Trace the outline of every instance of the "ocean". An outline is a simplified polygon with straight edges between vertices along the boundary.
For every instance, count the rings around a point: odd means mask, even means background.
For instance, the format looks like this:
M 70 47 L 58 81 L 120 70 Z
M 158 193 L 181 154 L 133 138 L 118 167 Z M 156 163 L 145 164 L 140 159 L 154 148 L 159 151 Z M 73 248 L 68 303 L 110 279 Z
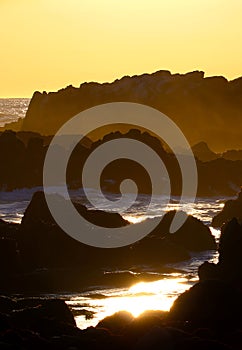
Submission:
M 101 319 L 118 311 L 125 310 L 131 312 L 135 317 L 147 310 L 169 310 L 176 297 L 190 287 L 198 280 L 197 273 L 198 266 L 204 261 L 216 262 L 218 257 L 217 251 L 207 251 L 202 253 L 192 254 L 190 260 L 178 264 L 174 264 L 167 266 L 168 272 L 158 272 L 151 269 L 145 271 L 156 276 L 155 281 L 151 282 L 142 282 L 127 288 L 112 288 L 104 286 L 89 286 L 88 291 L 76 294 L 70 294 L 64 293 L 57 296 L 64 299 L 74 312 L 77 324 L 81 329 L 91 326 L 95 326 Z M 212 234 L 219 240 L 220 231 L 210 227 L 212 217 L 222 209 L 227 198 L 197 198 L 195 203 L 191 203 L 187 197 L 186 203 L 181 206 L 179 203 L 179 199 L 175 197 L 171 198 L 169 205 L 164 209 L 162 205 L 164 198 L 158 196 L 147 214 L 146 209 L 147 197 L 144 195 L 139 197 L 139 201 L 135 207 L 123 213 L 124 218 L 133 223 L 141 221 L 147 218 L 151 218 L 160 216 L 166 211 L 177 209 L 181 209 L 198 218 L 211 228 Z M 25 189 L 15 190 L 11 192 L 0 192 L 0 218 L 11 222 L 20 223 L 24 212 L 29 203 L 34 192 L 42 188 L 33 188 L 31 189 Z M 0 126 L 2 126 L 7 122 L 11 122 L 24 117 L 29 103 L 29 99 L 0 99 Z M 70 193 L 72 198 L 85 204 L 85 197 L 82 190 L 75 190 Z M 104 210 L 115 211 L 115 200 L 111 208 L 109 200 L 108 206 L 105 202 L 100 202 L 100 208 Z M 89 195 L 97 197 L 95 190 L 89 189 Z M 107 271 L 107 273 L 121 273 L 124 271 Z M 50 297 L 56 297 L 56 295 L 47 295 Z M 132 270 L 131 273 L 137 273 Z
M 20 118 L 24 118 L 30 102 L 30 98 L 0 98 L 0 127 L 3 127 L 5 124 L 16 121 Z

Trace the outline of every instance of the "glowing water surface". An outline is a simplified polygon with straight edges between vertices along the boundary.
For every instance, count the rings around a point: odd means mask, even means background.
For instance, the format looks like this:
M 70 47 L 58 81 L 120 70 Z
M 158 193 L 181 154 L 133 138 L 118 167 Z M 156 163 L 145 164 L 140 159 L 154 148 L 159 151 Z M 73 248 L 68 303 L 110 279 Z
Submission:
M 135 318 L 147 310 L 158 310 L 169 311 L 173 303 L 177 296 L 185 291 L 198 281 L 197 272 L 198 266 L 204 261 L 217 262 L 217 252 L 213 251 L 208 251 L 198 254 L 194 254 L 190 260 L 182 263 L 171 265 L 175 267 L 179 268 L 182 272 L 159 275 L 157 275 L 157 281 L 149 282 L 142 282 L 135 284 L 129 288 L 105 289 L 98 288 L 87 293 L 71 296 L 65 296 L 64 298 L 75 314 L 75 318 L 78 326 L 82 329 L 91 326 L 96 326 L 98 322 L 105 317 L 113 314 L 116 312 L 124 310 L 130 312 Z
M 66 303 L 77 312 L 84 309 L 89 311 L 91 315 L 94 311 L 93 318 L 88 320 L 84 315 L 76 316 L 77 325 L 81 328 L 85 328 L 89 326 L 95 326 L 99 321 L 105 317 L 113 314 L 118 311 L 124 310 L 128 311 L 136 317 L 147 310 L 161 310 L 168 311 L 172 305 L 177 295 L 183 292 L 191 286 L 195 281 L 195 279 L 188 280 L 187 278 L 175 274 L 164 279 L 152 282 L 142 282 L 134 285 L 128 289 L 121 289 L 99 290 L 103 298 L 95 299 L 95 294 L 86 296 L 77 296 L 70 298 L 70 300 Z

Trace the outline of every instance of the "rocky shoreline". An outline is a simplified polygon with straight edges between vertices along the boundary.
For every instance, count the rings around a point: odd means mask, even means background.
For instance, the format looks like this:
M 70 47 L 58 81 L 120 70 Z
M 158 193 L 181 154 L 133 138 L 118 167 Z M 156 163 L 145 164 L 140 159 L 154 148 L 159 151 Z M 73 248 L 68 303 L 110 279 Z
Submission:
M 1 349 L 80 349 L 84 347 L 91 349 L 157 349 L 161 348 L 170 349 L 183 349 L 240 350 L 242 345 L 242 261 L 241 257 L 242 241 L 242 227 L 235 218 L 223 225 L 219 246 L 219 260 L 217 264 L 204 263 L 199 269 L 200 282 L 178 297 L 169 312 L 157 311 L 148 311 L 136 318 L 126 311 L 120 312 L 104 319 L 97 326 L 81 330 L 77 327 L 72 313 L 63 300 L 54 299 L 0 296 L 0 343 Z M 43 193 L 36 193 L 23 220 L 24 227 L 34 234 L 39 224 L 41 231 L 50 224 L 50 218 L 43 208 Z M 178 243 L 182 236 L 183 245 L 190 240 L 184 238 L 199 231 L 200 243 L 205 241 L 200 237 L 206 237 L 206 241 L 214 248 L 209 232 L 205 231 L 198 220 L 191 218 L 183 232 L 179 232 L 175 239 Z M 13 239 L 18 226 L 1 222 L 0 233 L 5 232 L 5 238 L 0 241 Z M 163 230 L 154 231 L 149 239 L 157 239 L 157 235 L 165 236 L 165 228 L 174 212 L 164 218 Z M 37 210 L 39 206 L 43 209 L 40 217 Z M 25 281 L 21 279 L 19 281 L 24 285 Z M 121 219 L 116 217 L 117 222 Z
M 100 321 L 96 327 L 90 327 L 81 331 L 76 325 L 73 315 L 63 300 L 57 299 L 0 297 L 0 345 L 2 349 L 78 349 L 85 347 L 89 349 L 161 349 L 187 349 L 236 350 L 241 349 L 242 341 L 242 297 L 241 280 L 235 276 L 232 280 L 218 279 L 210 279 L 210 276 L 203 276 L 202 280 L 177 298 L 169 312 L 159 311 L 148 311 L 136 318 L 126 311 L 119 312 Z M 233 223 L 228 223 L 225 229 L 225 234 L 233 236 Z M 224 249 L 230 250 L 229 246 L 222 246 L 220 252 L 220 259 Z M 225 264 L 230 264 L 229 260 L 225 259 Z
M 3 283 L 0 288 L 0 292 L 29 293 L 42 292 L 48 293 L 66 291 L 79 291 L 88 286 L 98 283 L 108 285 L 128 285 L 143 280 L 152 280 L 153 276 L 138 268 L 140 266 L 151 266 L 161 271 L 165 264 L 179 262 L 190 259 L 190 252 L 197 252 L 217 248 L 215 241 L 208 227 L 196 218 L 189 216 L 184 225 L 174 234 L 169 233 L 170 225 L 175 214 L 174 210 L 166 214 L 158 226 L 146 237 L 132 245 L 113 249 L 92 247 L 79 242 L 75 240 L 62 231 L 54 221 L 47 206 L 43 192 L 36 192 L 26 210 L 20 225 L 0 221 L 0 258 L 1 262 L 0 275 Z M 118 214 L 94 210 L 88 210 L 81 204 L 75 202 L 75 207 L 81 215 L 93 224 L 111 229 L 113 227 L 120 227 L 130 225 Z M 108 270 L 123 270 L 130 271 L 135 268 L 137 273 L 126 272 L 119 274 L 104 274 Z

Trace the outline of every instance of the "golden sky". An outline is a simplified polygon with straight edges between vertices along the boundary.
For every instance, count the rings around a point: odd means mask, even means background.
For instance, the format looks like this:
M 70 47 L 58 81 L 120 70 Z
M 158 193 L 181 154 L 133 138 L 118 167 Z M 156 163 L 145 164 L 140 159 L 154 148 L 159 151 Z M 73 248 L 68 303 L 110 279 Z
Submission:
M 207 76 L 214 75 L 225 75 L 229 80 L 242 75 L 242 0 L 236 0 L 0 0 L 0 97 L 30 97 L 35 90 L 54 91 L 71 84 L 76 86 L 85 81 L 112 81 L 125 75 L 149 73 L 162 69 L 182 73 L 198 69 L 205 71 Z

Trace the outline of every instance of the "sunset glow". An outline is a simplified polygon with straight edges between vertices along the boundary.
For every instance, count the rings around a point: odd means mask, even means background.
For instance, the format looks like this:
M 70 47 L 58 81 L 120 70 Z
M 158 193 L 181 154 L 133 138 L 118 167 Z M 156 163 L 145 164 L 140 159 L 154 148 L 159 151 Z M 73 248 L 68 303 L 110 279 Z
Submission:
M 0 97 L 30 97 L 35 90 L 56 90 L 70 84 L 77 86 L 86 81 L 112 81 L 125 75 L 149 73 L 162 69 L 182 73 L 198 69 L 206 71 L 206 75 L 223 75 L 230 79 L 238 77 L 241 73 L 242 47 L 242 33 L 241 24 L 242 2 L 238 0 L 190 0 L 186 1 L 174 0 L 134 0 L 130 1 L 96 0 L 83 1 L 77 0 L 61 1 L 33 0 L 1 0 L 0 5 L 1 62 Z

